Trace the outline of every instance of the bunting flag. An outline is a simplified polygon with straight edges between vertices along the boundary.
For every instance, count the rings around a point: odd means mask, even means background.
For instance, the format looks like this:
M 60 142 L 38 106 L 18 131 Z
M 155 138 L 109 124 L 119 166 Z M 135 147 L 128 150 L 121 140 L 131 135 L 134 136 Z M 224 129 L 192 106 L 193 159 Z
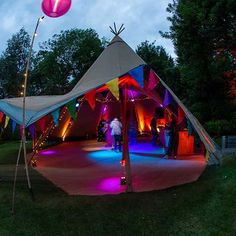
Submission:
M 44 118 L 41 118 L 38 122 L 41 132 L 45 132 L 44 131 L 46 127 L 46 121 L 47 121 L 46 117 L 42 117 Z
M 20 134 L 22 140 L 23 134 L 23 127 L 24 126 L 20 125 Z
M 152 90 L 156 87 L 160 80 L 156 75 L 154 71 L 151 69 L 149 75 L 148 84 L 147 89 Z
M 57 110 L 56 110 L 53 112 L 51 114 L 53 118 L 53 120 L 56 126 L 60 125 L 59 124 L 59 114 L 60 112 L 58 108 Z
M 73 120 L 76 120 L 77 113 L 76 110 L 76 100 L 73 100 L 68 103 L 66 105 L 68 109 L 70 115 Z
M 2 112 L 0 112 L 0 124 L 2 122 L 4 115 L 4 113 Z
M 143 66 L 139 66 L 128 72 L 128 74 L 134 78 L 140 86 L 141 87 L 143 88 L 144 86 L 144 73 Z
M 93 90 L 85 94 L 85 98 L 88 102 L 91 108 L 94 110 L 96 103 L 96 90 Z
M 4 130 L 6 128 L 9 122 L 10 119 L 7 115 L 5 118 Z
M 206 150 L 205 153 L 204 158 L 207 163 L 210 158 L 210 154 L 208 150 Z
M 170 104 L 172 103 L 172 98 L 170 94 L 167 89 L 165 89 L 165 93 L 163 102 L 163 106 L 166 107 Z
M 119 91 L 118 78 L 115 79 L 110 81 L 106 83 L 106 85 L 114 97 L 118 100 L 119 100 Z
M 16 123 L 13 119 L 12 121 L 12 133 L 14 133 L 16 128 Z
M 185 116 L 185 114 L 181 107 L 179 105 L 178 110 L 178 115 L 177 120 L 177 124 L 180 124 L 183 120 Z
M 34 138 L 35 134 L 35 125 L 33 124 L 32 123 L 29 127 L 29 132 L 31 136 L 31 138 Z

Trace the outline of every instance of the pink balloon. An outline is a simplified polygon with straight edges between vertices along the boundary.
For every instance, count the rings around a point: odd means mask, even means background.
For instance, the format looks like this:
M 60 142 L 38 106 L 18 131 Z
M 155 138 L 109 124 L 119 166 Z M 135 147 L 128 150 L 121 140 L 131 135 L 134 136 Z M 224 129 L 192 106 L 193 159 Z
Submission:
M 70 8 L 71 4 L 71 0 L 43 0 L 42 3 L 42 10 L 47 16 L 52 17 L 59 17 L 67 13 Z

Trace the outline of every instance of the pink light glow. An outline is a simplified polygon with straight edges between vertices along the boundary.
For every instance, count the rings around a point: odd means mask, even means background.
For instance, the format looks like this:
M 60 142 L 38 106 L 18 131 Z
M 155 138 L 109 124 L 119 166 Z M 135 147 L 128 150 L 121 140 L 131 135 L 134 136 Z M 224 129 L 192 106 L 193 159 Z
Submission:
M 58 7 L 58 4 L 60 0 L 56 0 L 56 1 L 53 8 L 53 12 L 56 12 Z
M 45 151 L 41 151 L 40 154 L 43 155 L 52 155 L 57 153 L 57 151 L 51 150 L 43 150 Z
M 120 183 L 120 177 L 109 177 L 111 178 L 104 179 L 99 183 L 98 188 L 100 190 L 106 191 L 112 193 L 118 193 L 123 191 L 124 186 L 121 186 Z

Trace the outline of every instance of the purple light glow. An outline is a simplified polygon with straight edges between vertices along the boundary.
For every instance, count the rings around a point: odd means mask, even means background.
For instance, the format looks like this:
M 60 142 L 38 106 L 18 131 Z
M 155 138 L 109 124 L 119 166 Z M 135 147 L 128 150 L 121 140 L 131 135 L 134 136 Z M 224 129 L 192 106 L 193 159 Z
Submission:
M 132 90 L 128 90 L 128 94 L 129 98 L 133 99 L 139 96 L 140 94 L 137 92 Z
M 43 150 L 45 151 L 41 151 L 40 154 L 43 155 L 52 155 L 57 153 L 57 151 L 51 150 Z
M 105 113 L 107 109 L 107 105 L 105 105 L 103 109 L 104 114 Z
M 99 183 L 98 188 L 100 190 L 106 191 L 108 192 L 115 193 L 122 192 L 123 188 L 120 184 L 120 177 L 109 177 L 111 178 L 104 179 Z

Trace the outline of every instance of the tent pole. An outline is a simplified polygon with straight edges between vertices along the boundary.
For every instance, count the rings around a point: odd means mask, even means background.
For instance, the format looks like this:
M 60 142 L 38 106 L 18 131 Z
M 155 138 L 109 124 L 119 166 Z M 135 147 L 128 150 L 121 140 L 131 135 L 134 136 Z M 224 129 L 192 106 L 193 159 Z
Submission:
M 29 174 L 28 166 L 26 152 L 26 143 L 25 145 L 26 140 L 26 136 L 25 132 L 26 124 L 25 118 L 26 114 L 25 115 L 26 103 L 26 91 L 27 87 L 28 73 L 30 65 L 31 55 L 32 55 L 33 47 L 36 35 L 37 35 L 37 30 L 40 22 L 43 20 L 44 16 L 38 18 L 36 25 L 31 42 L 29 53 L 27 59 L 27 61 L 26 68 L 24 76 L 24 84 L 22 85 L 23 89 L 22 111 L 22 130 L 21 143 L 18 154 L 16 166 L 15 177 L 13 191 L 13 195 L 12 204 L 13 202 L 12 209 L 13 214 L 14 212 L 15 193 L 15 189 L 17 174 L 17 170 L 18 168 L 20 155 L 22 147 L 23 145 L 23 152 L 24 156 L 25 168 L 27 180 L 28 187 L 30 191 L 31 195 L 32 199 L 33 198 L 33 194 L 30 181 Z
M 35 39 L 35 38 L 37 35 L 37 31 L 39 24 L 42 20 L 44 17 L 44 16 L 38 18 L 35 29 L 33 35 L 32 39 L 28 56 L 27 60 L 27 64 L 26 66 L 24 83 L 23 100 L 23 104 L 22 123 L 22 137 L 23 149 L 25 166 L 26 176 L 27 178 L 28 188 L 31 194 L 32 199 L 33 197 L 31 185 L 29 174 L 27 159 L 26 152 L 26 143 L 25 145 L 26 139 L 26 133 L 25 135 L 26 127 L 25 115 L 26 111 L 26 94 L 27 88 L 28 74 L 32 52 Z
M 131 167 L 129 152 L 128 133 L 128 111 L 127 107 L 128 93 L 128 89 L 126 84 L 122 92 L 124 93 L 122 97 L 123 99 L 122 103 L 123 119 L 123 147 L 122 160 L 126 161 L 125 162 L 125 168 L 126 186 L 126 192 L 131 192 L 133 191 L 132 186 Z
M 20 147 L 18 153 L 17 160 L 15 168 L 15 172 L 14 179 L 13 187 L 12 202 L 12 206 L 11 213 L 14 214 L 15 212 L 15 198 L 16 182 L 18 170 L 20 157 L 22 148 L 22 141 L 21 139 Z

